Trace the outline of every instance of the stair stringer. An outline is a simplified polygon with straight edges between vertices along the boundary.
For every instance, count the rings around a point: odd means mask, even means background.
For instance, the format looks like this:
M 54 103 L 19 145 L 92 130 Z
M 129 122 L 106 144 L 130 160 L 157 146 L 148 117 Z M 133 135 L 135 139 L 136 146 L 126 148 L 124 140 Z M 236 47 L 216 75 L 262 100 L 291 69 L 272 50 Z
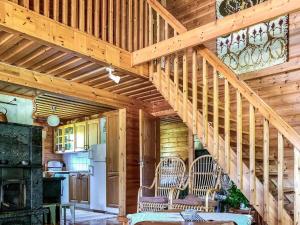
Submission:
M 167 77 L 162 70 L 159 78 L 156 72 L 154 75 L 154 78 L 152 82 L 157 89 L 168 102 L 170 105 L 177 113 L 186 125 L 192 130 L 193 125 L 192 110 L 192 104 L 188 99 L 187 108 L 187 118 L 184 122 L 183 109 L 183 94 L 180 90 L 176 91 L 174 82 L 170 78 L 168 82 Z M 214 146 L 214 141 L 213 128 L 209 123 L 208 128 L 208 142 L 205 146 L 209 152 L 217 161 L 221 168 L 226 168 L 225 161 L 225 142 L 223 138 L 219 135 L 219 156 L 220 157 L 216 158 L 217 155 L 213 152 Z M 263 185 L 256 176 L 256 188 L 255 192 L 256 198 L 256 204 L 252 204 L 258 212 L 262 217 L 264 212 Z M 269 191 L 269 207 L 268 212 L 269 216 L 268 223 L 270 225 L 278 225 L 277 216 L 277 201 Z M 250 199 L 250 173 L 249 169 L 243 161 L 243 187 L 241 191 L 243 192 L 247 199 Z M 230 146 L 230 170 L 228 174 L 233 182 L 237 183 L 237 166 L 236 164 L 237 160 L 237 156 L 234 150 Z M 202 114 L 198 110 L 197 117 L 197 135 L 203 144 L 204 143 L 203 136 L 203 118 Z M 283 211 L 283 222 L 287 225 L 292 225 L 293 221 L 292 219 L 285 209 Z M 178 93 L 177 102 L 177 110 L 175 106 L 176 100 L 176 92 Z

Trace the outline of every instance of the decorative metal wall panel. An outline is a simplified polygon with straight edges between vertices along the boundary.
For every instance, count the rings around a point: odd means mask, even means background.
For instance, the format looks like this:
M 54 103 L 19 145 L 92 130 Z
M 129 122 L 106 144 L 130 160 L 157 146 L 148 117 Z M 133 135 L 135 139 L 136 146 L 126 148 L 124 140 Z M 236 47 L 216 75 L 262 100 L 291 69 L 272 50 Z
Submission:
M 217 53 L 220 59 L 237 74 L 240 74 L 254 71 L 280 64 L 286 62 L 288 59 L 288 16 L 282 16 L 278 18 L 264 23 L 258 24 L 222 37 L 217 38 Z M 216 0 L 216 11 L 217 19 L 219 19 L 265 1 L 266 0 Z

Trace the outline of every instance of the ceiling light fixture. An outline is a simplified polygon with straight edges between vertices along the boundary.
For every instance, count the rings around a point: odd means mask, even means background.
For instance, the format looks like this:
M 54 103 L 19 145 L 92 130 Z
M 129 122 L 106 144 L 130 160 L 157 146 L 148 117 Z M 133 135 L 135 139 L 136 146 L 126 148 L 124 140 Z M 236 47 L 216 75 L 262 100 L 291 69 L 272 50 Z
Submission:
M 49 115 L 47 119 L 47 122 L 49 126 L 54 127 L 58 126 L 60 123 L 60 119 L 56 114 L 55 116 L 56 106 L 52 105 L 54 106 L 51 106 L 51 107 L 53 114 Z
M 120 81 L 121 77 L 113 74 L 114 70 L 114 69 L 110 67 L 106 67 L 106 71 L 108 72 L 108 77 L 116 83 L 118 84 Z

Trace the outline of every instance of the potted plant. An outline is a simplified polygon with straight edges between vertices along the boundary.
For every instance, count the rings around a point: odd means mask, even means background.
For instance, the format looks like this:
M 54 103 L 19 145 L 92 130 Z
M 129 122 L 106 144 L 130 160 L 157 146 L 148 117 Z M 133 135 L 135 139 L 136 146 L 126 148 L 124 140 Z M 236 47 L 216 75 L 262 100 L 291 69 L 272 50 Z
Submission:
M 249 207 L 249 202 L 245 196 L 243 194 L 237 187 L 234 183 L 231 183 L 231 185 L 229 189 L 227 191 L 227 197 L 222 201 L 224 206 L 227 210 L 224 211 L 227 211 L 232 208 L 235 209 L 244 209 L 248 207 Z

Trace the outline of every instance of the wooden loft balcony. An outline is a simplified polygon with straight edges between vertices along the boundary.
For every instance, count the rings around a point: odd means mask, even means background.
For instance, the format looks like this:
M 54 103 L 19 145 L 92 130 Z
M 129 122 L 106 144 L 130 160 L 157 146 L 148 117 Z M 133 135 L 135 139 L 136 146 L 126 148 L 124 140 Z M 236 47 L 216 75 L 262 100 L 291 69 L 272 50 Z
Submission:
M 1 1 L 0 13 L 1 17 L 0 28 L 1 41 L 0 46 L 1 61 L 9 65 L 13 65 L 31 71 L 49 75 L 85 85 L 93 88 L 106 90 L 112 93 L 137 99 L 142 102 L 148 103 L 158 101 L 163 99 L 152 84 L 148 80 L 148 69 L 146 65 L 134 67 L 130 66 L 131 58 L 131 53 L 114 45 L 120 45 L 114 42 L 109 43 L 110 40 L 119 40 L 115 38 L 110 38 L 109 34 L 116 36 L 116 24 L 111 24 L 110 19 L 104 23 L 99 16 L 99 30 L 99 36 L 106 28 L 113 27 L 113 31 L 106 34 L 107 38 L 98 36 L 94 29 L 92 33 L 85 29 L 91 26 L 87 17 L 86 5 L 74 5 L 54 4 L 62 1 L 21 1 L 17 2 Z M 138 20 L 131 23 L 126 23 L 126 31 L 135 35 L 131 42 L 137 43 L 136 40 L 138 34 L 142 35 L 142 40 L 147 39 L 141 34 L 145 33 L 137 29 Z M 108 78 L 105 67 L 112 66 L 115 70 L 115 74 L 121 77 L 121 83 L 117 84 Z M 137 5 L 131 5 L 132 11 L 127 3 L 126 13 L 126 18 L 131 21 L 131 17 L 128 13 L 136 13 Z M 67 13 L 68 17 L 68 22 L 66 22 L 66 15 L 62 14 L 56 15 L 55 12 Z M 72 14 L 71 8 L 77 12 L 82 12 L 80 15 Z M 126 48 L 131 46 L 129 39 L 126 39 Z M 123 36 L 119 39 L 124 41 L 124 37 L 130 36 L 120 32 Z M 98 27 L 96 21 L 93 20 L 93 28 Z M 118 16 L 119 20 L 120 13 L 114 13 L 111 15 Z M 138 46 L 144 46 L 144 42 L 140 41 Z M 124 23 L 122 23 L 119 27 L 122 31 Z M 132 50 L 136 49 L 136 45 L 132 45 Z M 80 11 L 80 7 L 84 7 L 85 10 Z M 77 25 L 72 27 L 71 21 Z M 49 8 L 46 7 L 47 2 L 49 3 Z M 30 9 L 24 11 L 24 7 Z M 93 4 L 94 9 L 98 6 Z M 84 24 L 83 28 L 78 25 Z M 37 10 L 38 3 L 40 11 Z M 115 3 L 118 1 L 109 1 Z M 77 10 L 73 9 L 75 6 Z M 65 3 L 69 1 L 63 1 Z

